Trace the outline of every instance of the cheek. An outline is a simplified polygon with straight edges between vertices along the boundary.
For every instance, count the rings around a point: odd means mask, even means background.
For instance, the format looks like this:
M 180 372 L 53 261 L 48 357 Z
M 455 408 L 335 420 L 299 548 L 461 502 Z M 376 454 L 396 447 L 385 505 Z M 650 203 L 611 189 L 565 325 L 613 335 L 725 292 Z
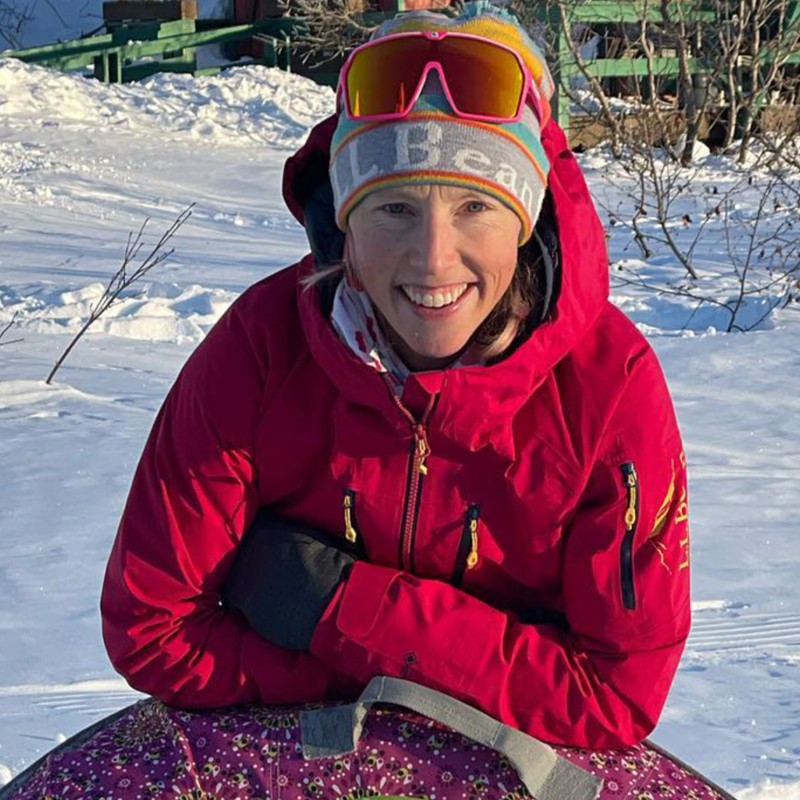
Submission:
M 483 252 L 496 254 L 490 261 L 484 260 L 486 280 L 492 287 L 496 299 L 503 295 L 511 283 L 518 264 L 518 250 L 515 244 L 509 246 L 507 242 L 498 243 L 492 248 L 488 248 Z
M 378 271 L 382 265 L 392 253 L 392 247 L 391 242 L 385 241 L 385 237 L 368 235 L 361 238 L 355 249 L 357 263 L 365 270 L 369 269 Z
M 381 230 L 361 233 L 352 239 L 349 248 L 349 261 L 356 275 L 372 297 L 389 291 L 396 264 L 400 263 L 402 243 L 394 236 L 389 236 Z

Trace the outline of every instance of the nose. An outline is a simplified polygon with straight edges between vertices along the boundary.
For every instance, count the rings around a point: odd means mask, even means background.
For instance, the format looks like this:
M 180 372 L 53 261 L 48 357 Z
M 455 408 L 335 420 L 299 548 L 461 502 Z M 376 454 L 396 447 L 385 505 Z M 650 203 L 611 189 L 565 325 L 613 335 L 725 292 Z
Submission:
M 421 274 L 428 278 L 436 278 L 445 276 L 450 269 L 457 263 L 457 232 L 445 209 L 427 209 L 421 216 L 420 222 L 416 229 L 413 251 L 415 263 Z

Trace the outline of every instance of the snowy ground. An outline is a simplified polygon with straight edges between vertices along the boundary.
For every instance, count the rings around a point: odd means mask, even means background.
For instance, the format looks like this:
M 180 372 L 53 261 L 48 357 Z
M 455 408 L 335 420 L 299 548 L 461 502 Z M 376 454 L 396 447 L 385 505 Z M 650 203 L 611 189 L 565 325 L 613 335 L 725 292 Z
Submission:
M 251 67 L 220 78 L 158 77 L 141 86 L 110 86 L 0 61 L 0 327 L 17 315 L 4 341 L 23 340 L 0 347 L 0 530 L 0 784 L 71 733 L 137 698 L 109 667 L 100 638 L 97 594 L 132 472 L 157 408 L 184 359 L 243 287 L 304 254 L 306 238 L 281 204 L 280 179 L 283 160 L 332 105 L 332 94 L 300 78 Z M 660 354 L 676 403 L 691 468 L 695 629 L 655 739 L 746 800 L 800 798 L 800 551 L 796 541 L 800 474 L 800 312 L 781 310 L 755 332 L 726 335 L 724 312 L 694 308 L 690 302 L 623 286 L 615 291 L 615 301 L 641 325 Z M 195 213 L 174 239 L 175 254 L 104 318 L 73 352 L 51 387 L 42 381 L 120 262 L 128 232 L 139 228 L 146 217 L 151 242 L 193 201 Z M 663 281 L 681 275 L 674 259 L 664 254 L 643 263 L 622 225 L 610 227 L 612 256 L 625 268 L 617 274 Z M 582 158 L 597 200 L 622 216 L 627 203 L 619 170 L 600 152 Z M 693 179 L 698 191 L 685 202 L 695 221 L 713 189 L 733 185 L 741 174 L 720 159 L 706 158 Z M 723 231 L 715 221 L 702 234 L 703 280 L 728 267 Z M 754 205 L 755 189 L 737 201 L 743 231 Z M 695 236 L 696 222 L 674 228 L 677 237 Z M 798 211 L 771 210 L 771 225 Z M 755 319 L 761 307 L 751 303 L 746 318 Z

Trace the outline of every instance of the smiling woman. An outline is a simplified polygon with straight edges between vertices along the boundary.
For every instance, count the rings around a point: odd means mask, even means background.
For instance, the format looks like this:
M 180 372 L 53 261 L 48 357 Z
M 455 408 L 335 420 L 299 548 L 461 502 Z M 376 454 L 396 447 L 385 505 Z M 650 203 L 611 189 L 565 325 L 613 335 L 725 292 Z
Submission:
M 173 707 L 198 708 L 352 700 L 374 679 L 395 678 L 441 694 L 433 707 L 451 712 L 453 699 L 527 735 L 560 745 L 593 749 L 637 746 L 658 720 L 687 637 L 690 618 L 686 472 L 680 436 L 660 366 L 646 340 L 609 300 L 605 236 L 579 168 L 548 109 L 554 83 L 536 46 L 508 13 L 478 1 L 455 17 L 417 11 L 386 24 L 347 60 L 340 79 L 337 115 L 319 124 L 286 166 L 283 195 L 308 232 L 313 254 L 251 287 L 235 302 L 190 358 L 163 405 L 141 459 L 108 564 L 101 603 L 105 641 L 112 662 L 134 687 Z M 354 761 L 359 790 L 458 798 L 524 795 L 496 754 L 472 751 L 462 738 L 434 754 L 408 756 L 403 733 L 417 725 L 388 711 L 388 724 L 367 726 Z M 256 760 L 278 797 L 341 797 L 336 762 L 317 769 L 283 727 L 296 732 L 299 718 L 258 710 Z M 205 724 L 188 715 L 183 737 L 204 736 Z M 629 760 L 636 775 L 652 775 L 635 753 Z M 69 776 L 52 793 L 68 794 Z M 214 782 L 226 770 L 208 764 Z
M 507 293 L 517 267 L 520 220 L 514 212 L 498 200 L 469 188 L 431 184 L 420 184 L 371 192 L 350 214 L 347 244 L 348 262 L 353 278 L 371 300 L 383 331 L 403 361 L 413 370 L 440 369 L 462 355 L 479 329 Z M 482 353 L 478 350 L 471 360 L 480 361 Z
M 351 697 L 375 675 L 401 676 L 456 697 L 525 732 L 555 743 L 606 748 L 640 742 L 658 718 L 688 633 L 689 615 L 685 462 L 672 406 L 658 363 L 646 340 L 609 301 L 604 235 L 582 175 L 547 107 L 553 83 L 536 46 L 508 14 L 478 2 L 453 19 L 420 11 L 386 24 L 368 44 L 353 52 L 341 75 L 338 115 L 320 124 L 286 167 L 285 197 L 315 243 L 338 257 L 335 270 L 321 272 L 313 255 L 245 291 L 193 355 L 167 399 L 140 462 L 109 563 L 102 600 L 105 641 L 114 664 L 135 687 L 176 705 L 199 707 L 254 701 L 283 703 Z M 456 80 L 470 59 L 471 84 Z M 497 92 L 515 69 L 510 92 Z

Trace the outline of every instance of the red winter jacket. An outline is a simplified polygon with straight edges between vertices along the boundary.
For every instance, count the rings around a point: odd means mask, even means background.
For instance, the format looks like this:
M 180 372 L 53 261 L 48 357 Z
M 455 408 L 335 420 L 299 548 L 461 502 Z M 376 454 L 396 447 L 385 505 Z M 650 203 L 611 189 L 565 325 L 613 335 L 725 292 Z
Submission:
M 134 687 L 180 707 L 214 707 L 248 702 L 281 703 L 351 697 L 374 675 L 402 676 L 448 693 L 546 741 L 598 748 L 626 745 L 640 740 L 656 725 L 690 628 L 685 462 L 671 402 L 656 356 L 630 321 L 609 302 L 605 237 L 578 166 L 556 124 L 547 125 L 544 135 L 561 250 L 561 286 L 555 311 L 511 356 L 494 365 L 411 374 L 398 404 L 380 375 L 347 350 L 321 312 L 316 290 L 298 289 L 298 276 L 314 268 L 311 257 L 256 284 L 238 299 L 191 356 L 159 412 L 136 474 L 107 569 L 101 605 L 106 646 L 114 666 Z M 220 607 L 220 591 L 243 533 L 261 505 L 328 532 L 355 535 L 365 551 L 337 592 L 314 633 L 310 653 L 289 652 L 260 638 L 238 613 Z M 326 161 L 331 122 L 321 125 L 286 170 L 289 190 L 312 164 Z M 424 437 L 431 451 L 424 459 L 417 447 Z

